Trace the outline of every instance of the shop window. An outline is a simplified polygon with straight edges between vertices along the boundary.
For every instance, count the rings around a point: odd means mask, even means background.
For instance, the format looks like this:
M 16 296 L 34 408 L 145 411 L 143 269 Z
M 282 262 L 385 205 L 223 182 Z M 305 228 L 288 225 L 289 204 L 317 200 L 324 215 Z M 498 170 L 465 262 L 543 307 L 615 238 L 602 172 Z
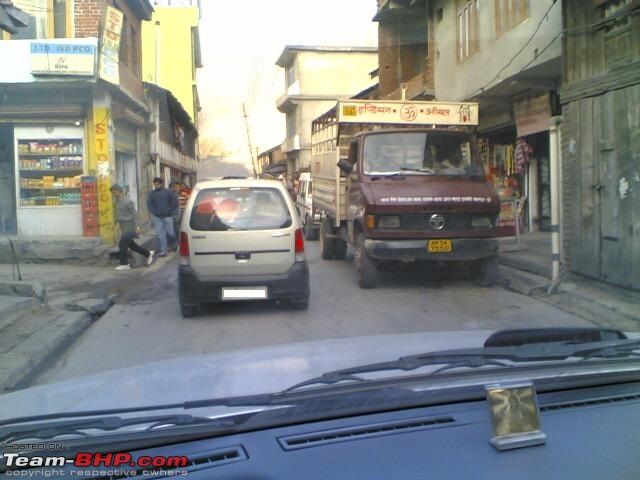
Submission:
M 463 61 L 475 54 L 479 51 L 479 24 L 480 0 L 457 0 L 457 31 L 458 61 Z
M 495 0 L 496 35 L 499 36 L 511 30 L 529 18 L 530 14 L 530 0 Z

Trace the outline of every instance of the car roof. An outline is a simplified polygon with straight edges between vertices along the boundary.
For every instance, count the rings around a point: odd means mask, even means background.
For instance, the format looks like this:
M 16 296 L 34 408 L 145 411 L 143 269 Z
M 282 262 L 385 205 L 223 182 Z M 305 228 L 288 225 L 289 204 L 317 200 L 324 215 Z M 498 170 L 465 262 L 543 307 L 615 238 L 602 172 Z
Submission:
M 208 180 L 197 182 L 193 190 L 200 190 L 214 188 L 228 188 L 245 187 L 243 188 L 261 187 L 276 188 L 280 190 L 284 190 L 284 186 L 282 182 L 278 180 L 266 179 L 242 178 L 231 178 L 227 179 Z

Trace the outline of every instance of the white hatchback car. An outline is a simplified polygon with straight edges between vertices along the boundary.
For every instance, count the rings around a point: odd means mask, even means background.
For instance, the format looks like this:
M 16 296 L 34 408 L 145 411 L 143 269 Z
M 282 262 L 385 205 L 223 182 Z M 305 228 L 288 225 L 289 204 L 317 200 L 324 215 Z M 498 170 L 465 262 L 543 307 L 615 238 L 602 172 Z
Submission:
M 228 301 L 257 300 L 285 300 L 302 309 L 308 308 L 310 291 L 309 284 L 309 270 L 304 251 L 303 231 L 294 203 L 282 183 L 278 181 L 235 178 L 200 182 L 194 187 L 182 219 L 180 238 L 179 295 L 181 312 L 184 317 L 197 315 L 201 303 Z

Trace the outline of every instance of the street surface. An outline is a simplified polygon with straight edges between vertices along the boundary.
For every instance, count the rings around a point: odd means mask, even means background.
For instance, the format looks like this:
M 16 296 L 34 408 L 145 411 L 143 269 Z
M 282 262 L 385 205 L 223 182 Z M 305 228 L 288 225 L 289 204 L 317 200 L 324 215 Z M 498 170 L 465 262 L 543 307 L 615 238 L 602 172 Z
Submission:
M 32 384 L 42 384 L 90 374 L 184 356 L 292 342 L 383 334 L 454 330 L 486 330 L 543 326 L 592 326 L 588 322 L 532 298 L 505 290 L 501 287 L 485 288 L 476 287 L 469 280 L 465 271 L 420 273 L 415 271 L 383 271 L 379 288 L 361 291 L 356 285 L 352 251 L 345 261 L 325 261 L 320 258 L 318 242 L 306 242 L 311 272 L 311 303 L 308 311 L 297 311 L 284 304 L 245 303 L 210 305 L 197 318 L 184 319 L 180 316 L 177 295 L 177 258 L 164 259 L 146 270 L 125 292 L 111 309 L 85 332 L 58 360 L 36 378 Z M 128 274 L 140 273 L 135 270 L 121 273 L 123 282 Z

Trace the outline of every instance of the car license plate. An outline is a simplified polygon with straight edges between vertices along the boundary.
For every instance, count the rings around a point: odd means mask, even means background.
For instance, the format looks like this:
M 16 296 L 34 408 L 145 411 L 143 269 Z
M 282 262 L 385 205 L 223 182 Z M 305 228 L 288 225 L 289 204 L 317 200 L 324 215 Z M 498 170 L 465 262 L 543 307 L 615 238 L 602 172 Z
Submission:
M 436 240 L 428 240 L 428 252 L 433 253 L 448 253 L 452 251 L 452 241 L 449 239 L 440 239 Z
M 242 300 L 263 299 L 267 299 L 267 287 L 241 287 L 237 288 L 233 287 L 222 287 L 222 300 Z

